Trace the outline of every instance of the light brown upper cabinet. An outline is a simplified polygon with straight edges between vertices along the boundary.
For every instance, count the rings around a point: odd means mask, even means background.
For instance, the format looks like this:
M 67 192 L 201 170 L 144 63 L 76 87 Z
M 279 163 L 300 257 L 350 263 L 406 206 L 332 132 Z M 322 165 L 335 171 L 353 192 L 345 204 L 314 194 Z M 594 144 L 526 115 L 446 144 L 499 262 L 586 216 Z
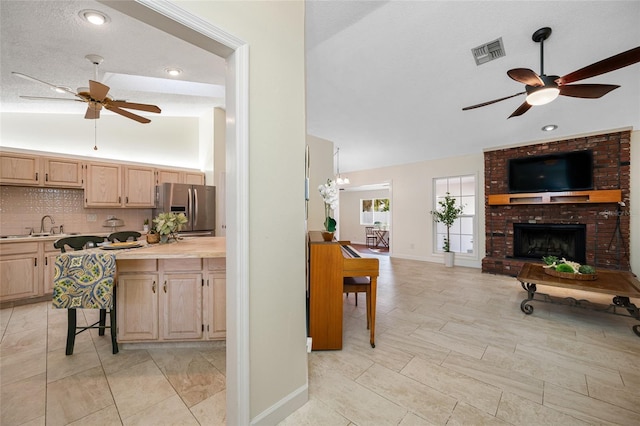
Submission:
M 159 186 L 164 183 L 181 183 L 199 185 L 205 185 L 205 175 L 203 172 L 183 170 L 161 169 L 156 169 L 156 182 Z
M 83 184 L 82 179 L 82 162 L 75 159 L 53 158 L 34 155 L 3 152 L 0 155 L 0 183 L 4 185 L 35 186 L 81 188 Z
M 185 179 L 184 183 L 188 184 L 199 185 L 204 185 L 205 183 L 205 177 L 204 173 L 200 172 L 185 172 L 184 175 L 185 175 Z
M 153 208 L 155 205 L 155 169 L 147 167 L 133 166 L 124 166 L 123 170 L 124 176 L 124 207 L 147 208 Z
M 182 179 L 184 173 L 178 170 L 162 169 L 156 169 L 156 182 L 159 186 L 164 183 L 183 183 Z
M 122 177 L 121 166 L 117 164 L 99 163 L 87 163 L 85 166 L 85 207 L 122 207 Z
M 45 157 L 42 158 L 44 165 L 44 186 L 79 188 L 83 186 L 82 164 L 79 160 L 60 158 L 51 158 Z
M 40 185 L 40 162 L 38 157 L 29 155 L 6 153 L 0 153 L 0 183 L 12 185 Z
M 122 166 L 118 164 L 96 163 L 91 162 L 86 165 L 85 180 L 85 207 L 119 207 L 142 208 L 152 208 L 155 204 L 155 169 L 149 167 L 133 166 Z

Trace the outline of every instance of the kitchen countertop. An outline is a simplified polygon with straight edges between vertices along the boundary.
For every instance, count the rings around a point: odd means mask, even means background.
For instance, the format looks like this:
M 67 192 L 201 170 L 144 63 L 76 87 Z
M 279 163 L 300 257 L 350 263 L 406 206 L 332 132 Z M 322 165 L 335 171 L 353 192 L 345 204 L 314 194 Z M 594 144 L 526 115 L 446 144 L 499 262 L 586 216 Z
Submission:
M 148 244 L 143 240 L 139 241 L 145 245 L 140 248 L 130 249 L 119 251 L 115 251 L 116 256 L 116 260 L 137 259 L 162 259 L 185 258 L 205 258 L 226 257 L 226 237 L 184 237 L 177 242 L 173 242 L 164 244 Z
M 205 258 L 226 257 L 226 237 L 180 237 L 179 241 L 165 244 L 148 244 L 143 236 L 139 240 L 143 247 L 132 249 L 112 251 L 116 254 L 116 259 L 154 259 L 187 258 Z M 0 245 L 8 244 L 52 241 L 69 236 L 88 235 L 104 236 L 106 238 L 110 233 L 84 233 L 80 234 L 57 234 L 45 236 L 14 236 L 7 238 L 0 238 Z

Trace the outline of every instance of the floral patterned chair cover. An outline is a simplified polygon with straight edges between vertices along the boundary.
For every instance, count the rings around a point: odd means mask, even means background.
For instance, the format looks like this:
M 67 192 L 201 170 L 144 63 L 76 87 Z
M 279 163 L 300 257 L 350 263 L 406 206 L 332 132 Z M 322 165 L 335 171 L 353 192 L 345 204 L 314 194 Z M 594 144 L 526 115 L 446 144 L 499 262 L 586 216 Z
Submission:
M 100 336 L 104 334 L 106 328 L 111 328 L 112 354 L 118 353 L 118 349 L 116 337 L 115 279 L 116 271 L 116 262 L 115 255 L 94 249 L 75 252 L 68 252 L 60 254 L 57 258 L 55 264 L 53 299 L 53 308 L 68 309 L 68 324 L 66 354 L 71 356 L 77 334 L 91 328 L 98 328 Z M 100 321 L 86 327 L 77 326 L 76 311 L 78 309 L 100 309 Z M 110 321 L 110 326 L 105 325 L 107 311 L 109 311 Z

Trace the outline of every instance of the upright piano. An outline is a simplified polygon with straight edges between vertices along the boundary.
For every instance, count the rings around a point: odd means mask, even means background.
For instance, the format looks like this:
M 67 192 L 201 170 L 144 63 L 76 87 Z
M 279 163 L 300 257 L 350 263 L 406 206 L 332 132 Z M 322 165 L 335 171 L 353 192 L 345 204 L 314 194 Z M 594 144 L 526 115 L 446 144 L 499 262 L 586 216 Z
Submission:
M 375 302 L 377 283 L 377 278 L 379 274 L 379 259 L 362 257 L 348 242 L 324 242 L 321 231 L 310 231 L 308 237 L 309 246 L 308 321 L 309 335 L 312 339 L 312 350 L 337 350 L 342 349 L 343 301 L 343 283 L 344 277 L 369 277 L 371 284 L 371 298 Z M 370 332 L 370 342 L 374 347 L 375 325 L 375 303 L 372 302 Z

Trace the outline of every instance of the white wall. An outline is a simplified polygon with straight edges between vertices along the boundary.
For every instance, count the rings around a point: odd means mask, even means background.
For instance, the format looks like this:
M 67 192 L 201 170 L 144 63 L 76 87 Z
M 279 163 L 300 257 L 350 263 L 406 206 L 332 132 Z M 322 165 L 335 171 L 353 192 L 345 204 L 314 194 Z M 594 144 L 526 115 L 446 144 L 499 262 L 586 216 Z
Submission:
M 391 225 L 390 238 L 393 257 L 398 257 L 443 263 L 442 254 L 438 254 L 434 248 L 432 218 L 430 212 L 434 207 L 432 203 L 433 179 L 437 177 L 465 175 L 472 174 L 476 176 L 476 228 L 478 229 L 475 254 L 471 256 L 464 256 L 459 253 L 456 257 L 456 265 L 475 267 L 480 268 L 485 251 L 484 218 L 484 157 L 482 153 L 477 154 L 409 164 L 405 165 L 348 173 L 351 187 L 387 182 L 391 183 Z
M 304 154 L 305 150 L 304 29 L 304 1 L 237 2 L 217 1 L 175 1 L 176 5 L 245 41 L 249 47 L 249 172 L 249 271 L 250 391 L 251 419 L 259 423 L 282 403 L 307 393 L 307 375 L 305 293 Z
M 153 117 L 151 123 L 142 124 L 117 115 L 103 114 L 99 120 L 85 120 L 82 112 L 78 114 L 29 114 L 0 112 L 0 146 L 115 160 L 141 162 L 178 167 L 194 168 L 199 169 L 199 146 L 198 119 L 181 117 Z M 98 151 L 94 150 L 95 134 L 97 134 Z
M 332 142 L 319 138 L 313 136 L 307 135 L 306 139 L 309 147 L 309 169 L 310 175 L 308 213 L 307 226 L 308 230 L 323 230 L 325 218 L 324 202 L 318 190 L 319 185 L 325 184 L 328 179 L 334 179 L 333 154 L 334 146 Z

